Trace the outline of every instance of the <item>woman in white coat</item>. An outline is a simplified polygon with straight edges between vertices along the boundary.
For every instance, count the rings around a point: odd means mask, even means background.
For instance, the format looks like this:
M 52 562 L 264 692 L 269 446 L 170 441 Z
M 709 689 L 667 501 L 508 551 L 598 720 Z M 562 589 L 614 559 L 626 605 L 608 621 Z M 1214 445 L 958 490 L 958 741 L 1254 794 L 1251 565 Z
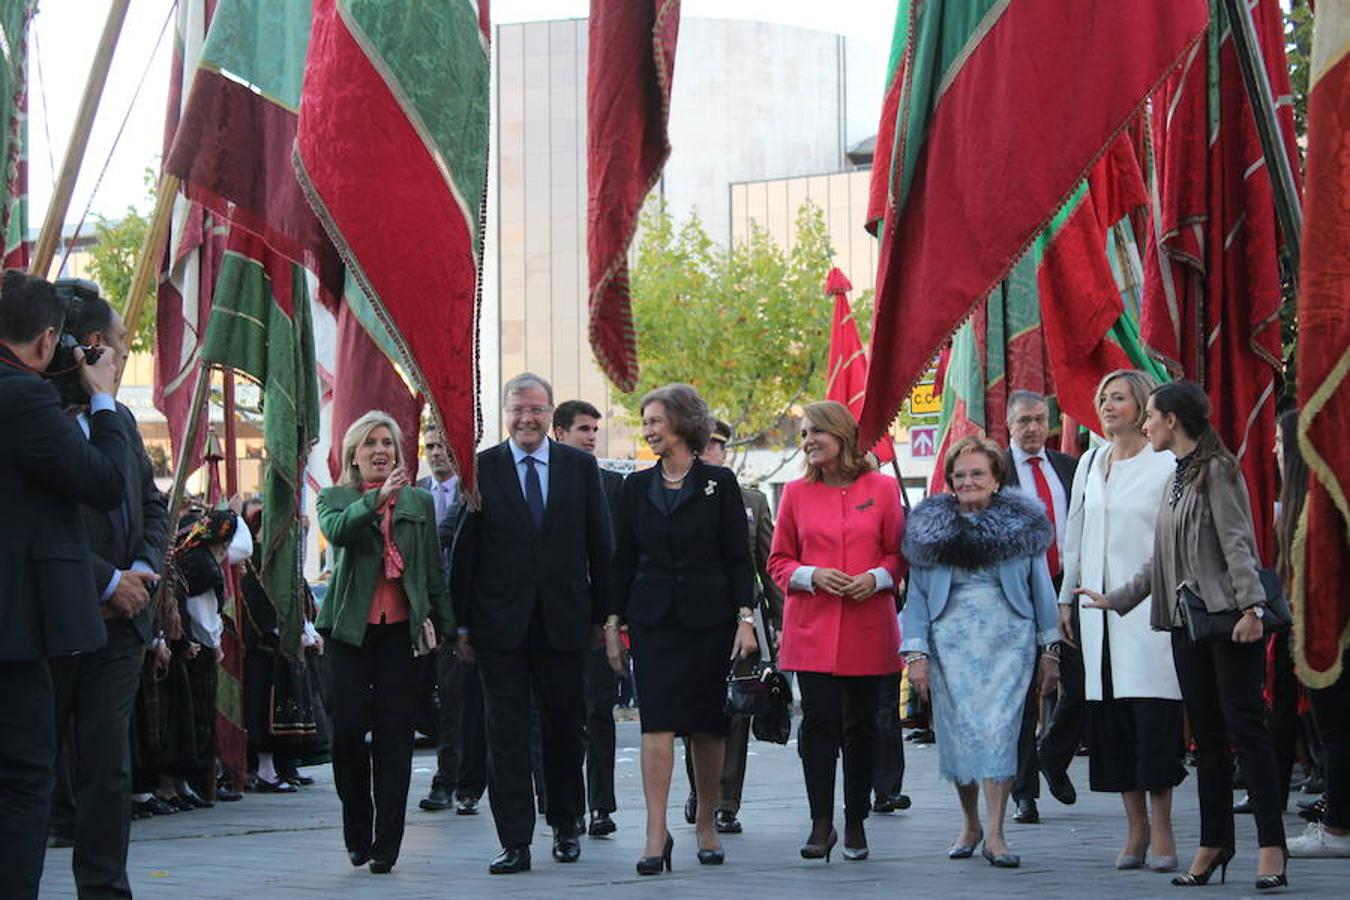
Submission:
M 1082 647 L 1089 716 L 1089 779 L 1093 791 L 1121 793 L 1129 830 L 1115 866 L 1119 869 L 1143 867 L 1148 849 L 1152 847 L 1151 868 L 1167 872 L 1178 866 L 1171 820 L 1172 789 L 1184 779 L 1183 707 L 1168 634 L 1150 629 L 1151 597 L 1126 615 L 1107 618 L 1106 611 L 1082 608 L 1075 613 L 1077 587 L 1106 592 L 1129 580 L 1152 555 L 1154 524 L 1166 481 L 1176 467 L 1171 451 L 1154 452 L 1142 431 L 1148 395 L 1157 384 L 1146 373 L 1122 369 L 1105 376 L 1098 389 L 1097 405 L 1103 431 L 1111 444 L 1088 451 L 1079 462 L 1073 485 L 1065 536 L 1065 571 L 1060 597 L 1061 632 Z M 1075 635 L 1072 619 L 1079 619 Z

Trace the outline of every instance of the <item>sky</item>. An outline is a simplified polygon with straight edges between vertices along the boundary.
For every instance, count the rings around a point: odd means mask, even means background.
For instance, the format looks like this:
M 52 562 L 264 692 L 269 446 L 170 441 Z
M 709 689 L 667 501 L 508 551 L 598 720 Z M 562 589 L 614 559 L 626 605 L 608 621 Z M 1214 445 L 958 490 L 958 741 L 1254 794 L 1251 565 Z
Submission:
M 91 232 L 95 214 L 117 220 L 130 205 L 149 213 L 145 176 L 146 169 L 158 170 L 162 146 L 167 89 L 174 25 L 170 22 L 157 49 L 155 43 L 174 5 L 173 0 L 132 0 L 66 220 L 72 226 L 89 209 L 91 214 L 81 233 Z M 111 0 L 42 0 L 29 36 L 29 229 L 39 229 L 50 202 L 55 173 L 61 167 L 72 126 Z M 884 53 L 888 47 L 897 2 L 892 0 L 682 0 L 683 16 L 751 19 L 835 32 L 875 45 Z M 589 0 L 491 0 L 493 21 L 500 24 L 546 19 L 585 17 Z

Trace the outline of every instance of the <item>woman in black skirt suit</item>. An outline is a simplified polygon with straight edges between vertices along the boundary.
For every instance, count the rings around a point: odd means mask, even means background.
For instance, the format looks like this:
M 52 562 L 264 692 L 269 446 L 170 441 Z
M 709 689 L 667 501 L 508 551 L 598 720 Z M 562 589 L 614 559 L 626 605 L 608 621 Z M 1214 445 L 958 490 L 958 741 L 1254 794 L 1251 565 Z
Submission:
M 647 817 L 645 857 L 636 864 L 640 875 L 669 870 L 673 842 L 666 823 L 675 734 L 689 735 L 698 795 L 716 796 L 729 720 L 724 713 L 725 681 L 731 660 L 756 650 L 751 603 L 753 594 L 747 520 L 736 478 L 728 469 L 701 463 L 697 457 L 710 435 L 713 420 L 703 399 L 689 385 L 673 384 L 649 392 L 641 402 L 643 437 L 659 459 L 658 465 L 631 475 L 624 483 L 617 522 L 613 604 L 604 630 L 611 664 L 621 666 L 623 650 L 618 633 L 621 618 L 628 620 L 641 706 L 641 761 Z M 699 804 L 696 826 L 699 863 L 720 864 L 725 858 L 713 824 L 714 804 Z

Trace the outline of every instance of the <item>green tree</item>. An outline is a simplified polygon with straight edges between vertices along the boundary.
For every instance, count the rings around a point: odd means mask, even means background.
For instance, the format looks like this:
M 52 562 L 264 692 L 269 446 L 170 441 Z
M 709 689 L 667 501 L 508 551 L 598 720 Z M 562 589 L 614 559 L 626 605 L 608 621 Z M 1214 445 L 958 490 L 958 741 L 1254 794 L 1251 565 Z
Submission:
M 697 217 L 677 226 L 663 204 L 655 200 L 644 210 L 640 243 L 631 281 L 641 375 L 635 392 L 618 398 L 633 415 L 643 393 L 659 385 L 677 381 L 690 383 L 700 391 L 716 415 L 732 423 L 741 443 L 765 442 L 782 445 L 792 439 L 781 428 L 795 406 L 822 397 L 833 302 L 822 293 L 834 253 L 821 210 L 808 201 L 796 213 L 796 240 L 790 249 L 777 245 L 764 230 L 752 224 L 749 239 L 726 249 L 713 242 Z M 854 304 L 860 322 L 870 322 L 870 292 Z
M 129 205 L 121 218 L 114 221 L 99 215 L 94 225 L 96 241 L 90 250 L 89 275 L 100 285 L 101 293 L 117 309 L 124 312 L 128 307 L 132 277 L 149 225 L 148 216 L 137 207 Z M 156 306 L 153 280 L 147 291 L 140 323 L 126 322 L 130 337 L 132 351 L 148 351 L 154 348 Z M 147 169 L 145 179 L 148 207 L 154 208 L 154 173 Z

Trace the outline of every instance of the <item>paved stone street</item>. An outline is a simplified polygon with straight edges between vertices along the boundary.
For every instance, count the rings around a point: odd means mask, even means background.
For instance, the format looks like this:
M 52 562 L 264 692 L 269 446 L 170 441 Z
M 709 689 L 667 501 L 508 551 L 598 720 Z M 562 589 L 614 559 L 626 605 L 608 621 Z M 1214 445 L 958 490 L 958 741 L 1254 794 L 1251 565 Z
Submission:
M 936 748 L 906 744 L 908 768 L 905 788 L 915 802 L 908 812 L 872 816 L 867 824 L 872 856 L 863 862 L 809 862 L 796 852 L 810 826 L 795 743 L 785 748 L 752 742 L 741 836 L 723 836 L 728 862 L 721 868 L 697 865 L 693 829 L 682 821 L 684 779 L 677 775 L 670 820 L 675 842 L 672 874 L 639 879 L 632 866 L 642 850 L 642 812 L 637 754 L 638 727 L 632 722 L 619 724 L 617 835 L 605 839 L 583 838 L 583 856 L 576 866 L 551 861 L 549 833 L 541 818 L 534 846 L 534 871 L 514 876 L 488 876 L 485 865 L 499 849 L 486 803 L 477 817 L 421 812 L 415 805 L 431 784 L 434 754 L 420 749 L 415 760 L 407 831 L 398 865 L 390 876 L 376 876 L 348 865 L 341 842 L 339 806 L 327 767 L 306 769 L 319 783 L 294 795 L 249 795 L 241 802 L 134 823 L 129 870 L 137 898 L 190 898 L 194 900 L 347 897 L 373 898 L 560 897 L 738 898 L 772 900 L 826 896 L 940 898 L 1088 897 L 1103 898 L 1177 897 L 1165 874 L 1113 870 L 1124 818 L 1117 798 L 1086 791 L 1086 759 L 1077 758 L 1071 773 L 1080 792 L 1077 805 L 1063 807 L 1041 790 L 1042 825 L 1008 825 L 1009 842 L 1024 862 L 1019 870 L 995 870 L 982 860 L 948 861 L 944 854 L 960 823 L 954 791 L 936 777 Z M 1292 860 L 1290 894 L 1347 897 L 1350 860 Z M 1239 817 L 1239 855 L 1229 870 L 1227 887 L 1208 888 L 1205 897 L 1254 896 L 1256 838 L 1250 817 Z M 1175 817 L 1183 865 L 1199 837 L 1193 773 L 1178 790 Z M 74 897 L 69 848 L 48 851 L 42 897 Z M 1291 834 L 1300 832 L 1304 823 L 1291 813 L 1285 820 Z

